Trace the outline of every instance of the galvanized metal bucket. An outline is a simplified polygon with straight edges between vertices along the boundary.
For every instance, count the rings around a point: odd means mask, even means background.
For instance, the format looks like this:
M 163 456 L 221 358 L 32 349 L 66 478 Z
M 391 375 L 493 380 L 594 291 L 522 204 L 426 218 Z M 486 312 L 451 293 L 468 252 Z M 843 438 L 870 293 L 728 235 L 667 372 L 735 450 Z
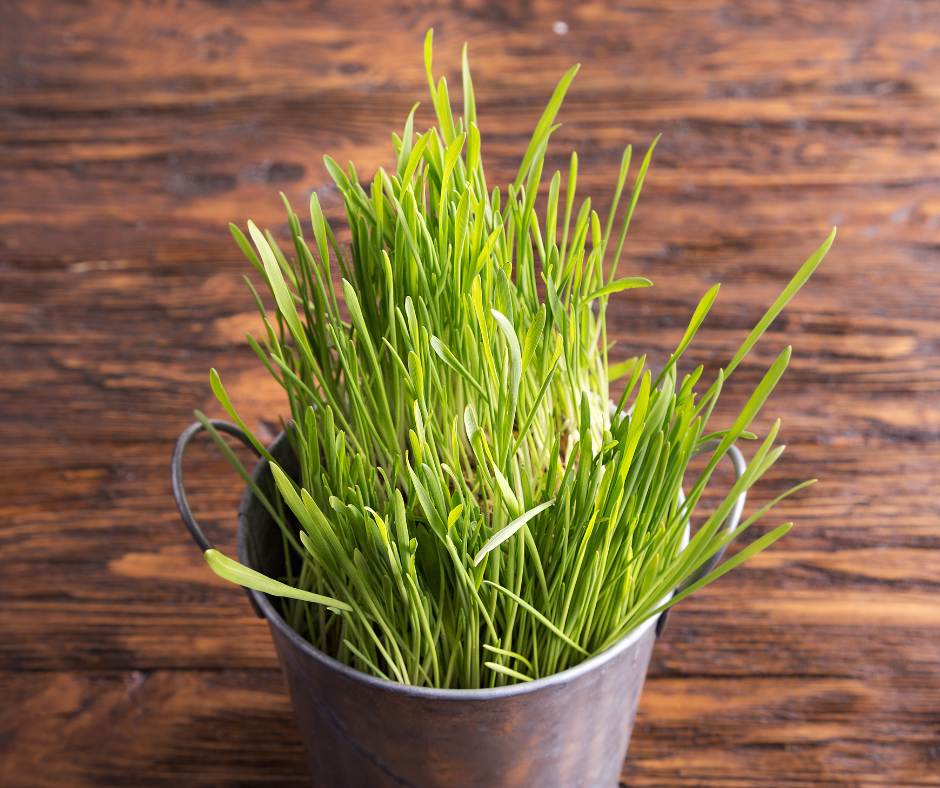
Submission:
M 267 595 L 251 590 L 247 592 L 257 614 L 267 619 L 292 700 L 316 788 L 611 788 L 618 783 L 657 630 L 657 619 L 650 619 L 610 649 L 564 672 L 520 685 L 474 690 L 444 690 L 407 686 L 371 676 L 337 662 L 305 641 L 285 622 Z M 239 508 L 238 557 L 242 563 L 275 578 L 285 573 L 281 531 L 260 502 L 247 488 Z M 182 481 L 182 457 L 187 443 L 203 428 L 197 422 L 181 435 L 174 452 L 172 471 L 174 492 L 182 517 L 202 550 L 212 546 L 199 528 L 186 499 Z M 288 472 L 297 468 L 293 452 L 283 432 L 269 450 Z M 251 477 L 264 489 L 271 474 L 267 461 L 259 461 Z M 236 426 L 214 420 L 214 426 L 251 446 Z M 729 519 L 736 525 L 744 499 Z M 734 453 L 736 470 L 743 471 Z

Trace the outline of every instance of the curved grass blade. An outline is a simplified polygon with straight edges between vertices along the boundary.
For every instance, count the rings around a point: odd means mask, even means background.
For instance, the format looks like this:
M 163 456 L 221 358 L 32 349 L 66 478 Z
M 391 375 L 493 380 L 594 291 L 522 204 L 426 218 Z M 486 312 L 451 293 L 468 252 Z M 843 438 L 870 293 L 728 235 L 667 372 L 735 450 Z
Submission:
M 352 612 L 352 606 L 333 598 L 301 590 L 274 580 L 231 559 L 214 549 L 210 549 L 205 552 L 205 561 L 217 575 L 236 584 L 275 596 L 292 598 L 324 605 L 330 608 Z
M 678 347 L 671 355 L 669 360 L 655 380 L 653 388 L 657 387 L 667 373 L 674 365 L 693 339 L 716 298 L 720 287 L 720 283 L 713 286 L 700 301 L 694 312 L 689 325 Z
M 582 299 L 582 303 L 587 303 L 595 299 L 628 289 L 640 287 L 648 287 L 654 285 L 651 281 L 642 277 L 631 277 L 620 279 L 594 291 Z
M 496 647 L 489 644 L 483 644 L 483 649 L 518 660 L 525 664 L 530 670 L 534 670 L 531 662 L 523 656 L 513 651 L 508 650 Z
M 792 522 L 780 526 L 752 543 L 730 558 L 725 561 L 705 577 L 674 596 L 666 603 L 657 608 L 643 618 L 645 620 L 669 608 L 706 585 L 717 579 L 782 537 L 792 528 Z M 636 626 L 643 621 L 635 621 Z
M 518 191 L 527 175 L 530 167 L 540 147 L 542 147 L 561 105 L 569 85 L 580 68 L 580 64 L 576 64 L 566 72 L 556 88 L 537 125 L 534 133 L 523 159 L 513 188 Z
M 482 386 L 459 361 L 446 345 L 441 340 L 435 336 L 430 336 L 430 346 L 440 358 L 470 384 L 474 387 L 483 398 L 488 401 L 488 396 L 485 390 Z
M 810 257 L 801 267 L 755 327 L 741 346 L 726 369 L 724 376 L 726 380 L 786 305 L 805 283 L 823 260 L 831 247 L 836 235 L 835 227 L 826 240 Z M 714 395 L 716 386 L 714 384 L 703 397 L 695 411 L 696 416 L 706 404 Z
M 256 438 L 247 427 L 234 408 L 222 384 L 219 376 L 214 367 L 210 371 L 210 385 L 217 398 L 229 415 L 243 431 L 254 446 L 263 457 L 269 461 L 273 461 L 273 458 L 265 447 Z
M 523 525 L 554 504 L 554 499 L 543 503 L 527 511 L 493 535 L 483 546 L 476 555 L 473 562 L 474 566 L 478 565 L 488 553 L 515 534 Z
M 609 280 L 613 281 L 619 262 L 626 236 L 651 159 L 653 151 L 662 135 L 660 133 L 654 140 L 647 152 L 636 180 L 626 215 L 624 219 L 614 259 L 610 269 Z
M 287 323 L 295 343 L 311 365 L 314 363 L 312 351 L 305 332 L 299 318 L 293 297 L 285 281 L 279 264 L 265 237 L 261 233 L 251 220 L 248 224 L 251 236 L 262 258 L 265 270 L 279 310 L 284 319 Z
M 542 335 L 546 319 L 546 304 L 541 304 L 526 334 L 521 361 L 521 373 L 524 374 L 534 354 L 539 341 Z
M 539 611 L 526 601 L 511 591 L 500 585 L 489 580 L 483 580 L 484 584 L 489 585 L 500 591 L 510 597 L 534 616 L 538 621 L 544 625 L 554 634 L 570 646 L 583 655 L 587 656 L 588 652 L 569 637 Z
M 486 667 L 497 672 L 525 682 L 532 681 L 532 678 L 507 667 L 499 665 L 499 664 L 488 661 L 484 663 Z

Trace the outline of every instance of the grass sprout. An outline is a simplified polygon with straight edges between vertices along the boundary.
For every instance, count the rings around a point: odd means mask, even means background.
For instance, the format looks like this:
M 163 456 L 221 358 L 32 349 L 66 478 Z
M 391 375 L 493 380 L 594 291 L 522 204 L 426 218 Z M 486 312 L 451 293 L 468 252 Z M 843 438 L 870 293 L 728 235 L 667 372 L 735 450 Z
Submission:
M 727 535 L 723 527 L 739 495 L 757 482 L 780 456 L 777 422 L 756 449 L 747 469 L 682 550 L 683 535 L 720 458 L 743 436 L 787 366 L 789 347 L 775 360 L 730 428 L 709 434 L 706 424 L 724 385 L 747 352 L 824 258 L 836 232 L 807 260 L 703 397 L 695 392 L 703 368 L 679 377 L 678 364 L 717 296 L 717 284 L 701 300 L 677 349 L 654 378 L 644 355 L 611 365 L 605 317 L 609 298 L 639 298 L 629 291 L 653 284 L 642 277 L 617 278 L 622 249 L 656 142 L 646 152 L 628 196 L 624 195 L 633 151 L 626 146 L 607 222 L 577 191 L 578 159 L 547 179 L 546 211 L 536 211 L 536 196 L 546 197 L 543 165 L 557 113 L 578 66 L 565 73 L 536 127 L 514 181 L 502 190 L 487 183 L 466 46 L 463 55 L 463 116 L 454 116 L 446 80 L 433 81 L 431 31 L 425 42 L 425 61 L 436 125 L 418 135 L 412 108 L 401 135 L 392 134 L 397 166 L 366 181 L 326 156 L 325 163 L 344 201 L 352 244 L 340 247 L 314 193 L 306 226 L 284 197 L 292 244 L 287 250 L 249 221 L 247 235 L 232 224 L 234 238 L 272 293 L 277 307 L 269 313 L 249 281 L 264 328 L 250 346 L 285 391 L 291 414 L 285 426 L 300 466 L 298 479 L 281 469 L 256 437 L 251 441 L 272 464 L 277 496 L 252 487 L 284 531 L 284 547 L 299 570 L 275 582 L 215 553 L 206 557 L 214 571 L 233 581 L 283 597 L 284 618 L 317 648 L 357 669 L 404 684 L 472 689 L 524 682 L 562 671 L 610 647 L 638 625 L 772 543 L 789 529 L 789 523 L 771 531 L 700 580 L 695 574 L 770 506 Z M 681 489 L 691 457 L 705 450 L 711 457 L 684 497 Z M 246 430 L 217 373 L 212 369 L 211 387 L 230 416 Z M 628 378 L 618 404 L 610 400 L 610 384 Z M 615 233 L 621 197 L 627 206 Z

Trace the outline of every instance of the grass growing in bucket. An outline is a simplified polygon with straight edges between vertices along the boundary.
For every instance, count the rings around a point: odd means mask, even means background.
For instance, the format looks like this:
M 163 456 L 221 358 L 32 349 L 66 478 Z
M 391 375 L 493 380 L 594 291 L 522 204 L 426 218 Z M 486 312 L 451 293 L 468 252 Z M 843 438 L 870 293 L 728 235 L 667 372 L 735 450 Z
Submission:
M 268 579 L 211 550 L 205 556 L 215 572 L 235 582 L 283 597 L 285 619 L 315 646 L 348 665 L 387 679 L 422 686 L 472 688 L 527 681 L 556 673 L 608 648 L 644 621 L 768 546 L 790 529 L 784 524 L 749 545 L 697 583 L 687 580 L 777 501 L 765 506 L 729 534 L 722 528 L 737 498 L 764 474 L 784 450 L 774 446 L 779 421 L 759 444 L 745 472 L 683 550 L 679 547 L 690 517 L 720 459 L 748 427 L 788 365 L 789 347 L 776 359 L 730 428 L 709 434 L 706 425 L 724 384 L 773 319 L 813 272 L 831 245 L 835 232 L 805 263 L 703 396 L 695 393 L 703 367 L 679 377 L 678 363 L 716 298 L 718 285 L 703 296 L 678 347 L 654 379 L 643 356 L 610 365 L 605 317 L 609 298 L 638 298 L 624 291 L 652 284 L 641 277 L 618 278 L 618 262 L 655 142 L 625 195 L 632 148 L 624 153 L 606 223 L 587 198 L 576 207 L 578 161 L 547 179 L 547 211 L 535 211 L 547 146 L 557 112 L 578 66 L 564 74 L 536 128 L 514 181 L 502 190 L 486 183 L 472 86 L 464 48 L 462 117 L 454 118 L 446 81 L 433 82 L 430 31 L 424 45 L 427 75 L 438 126 L 415 137 L 413 108 L 400 137 L 392 134 L 398 166 L 362 184 L 351 162 L 345 170 L 327 156 L 326 165 L 344 199 L 353 243 L 340 248 L 313 194 L 308 235 L 285 198 L 293 244 L 287 252 L 249 221 L 250 240 L 234 225 L 231 233 L 273 293 L 278 309 L 269 315 L 249 281 L 264 324 L 261 341 L 248 337 L 255 352 L 285 390 L 290 408 L 289 438 L 299 459 L 300 478 L 290 479 L 255 437 L 252 442 L 271 463 L 279 495 L 258 494 L 282 528 L 285 549 L 301 569 L 282 579 Z M 682 501 L 680 490 L 691 457 L 703 451 L 711 458 Z M 214 369 L 211 386 L 231 417 L 245 428 Z M 196 414 L 245 478 L 246 472 L 202 413 Z M 628 379 L 618 403 L 610 402 L 609 386 L 616 378 Z M 334 266 L 342 276 L 342 293 L 333 286 Z M 627 209 L 614 232 L 622 197 Z

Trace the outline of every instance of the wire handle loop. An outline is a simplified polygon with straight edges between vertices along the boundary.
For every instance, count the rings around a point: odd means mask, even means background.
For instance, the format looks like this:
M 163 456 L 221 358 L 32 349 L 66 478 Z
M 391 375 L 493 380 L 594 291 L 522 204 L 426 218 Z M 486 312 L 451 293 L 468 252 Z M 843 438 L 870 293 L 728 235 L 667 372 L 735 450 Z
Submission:
M 709 574 L 719 562 L 727 546 L 726 544 L 677 589 L 677 593 L 689 587 Z M 731 533 L 737 528 L 741 518 L 746 500 L 747 490 L 741 493 L 728 517 L 727 533 Z M 732 444 L 728 449 L 728 453 L 734 465 L 736 481 L 740 479 L 747 469 L 747 464 L 743 455 L 736 445 Z M 656 629 L 657 637 L 661 637 L 665 628 L 671 607 L 661 614 Z M 693 456 L 715 450 L 721 442 L 716 438 L 705 443 Z M 685 496 L 680 486 L 679 495 L 679 503 L 680 507 L 685 501 Z
M 201 422 L 195 422 L 181 433 L 174 447 L 171 463 L 171 482 L 173 494 L 182 519 L 192 537 L 203 553 L 207 550 L 214 549 L 213 544 L 203 532 L 196 519 L 188 500 L 184 487 L 182 466 L 185 449 L 193 438 L 206 428 Z M 252 444 L 245 432 L 235 425 L 218 419 L 210 419 L 209 422 L 217 431 L 226 433 L 236 438 L 256 455 L 261 456 Z M 249 589 L 243 588 L 258 618 L 264 617 L 254 600 Z

